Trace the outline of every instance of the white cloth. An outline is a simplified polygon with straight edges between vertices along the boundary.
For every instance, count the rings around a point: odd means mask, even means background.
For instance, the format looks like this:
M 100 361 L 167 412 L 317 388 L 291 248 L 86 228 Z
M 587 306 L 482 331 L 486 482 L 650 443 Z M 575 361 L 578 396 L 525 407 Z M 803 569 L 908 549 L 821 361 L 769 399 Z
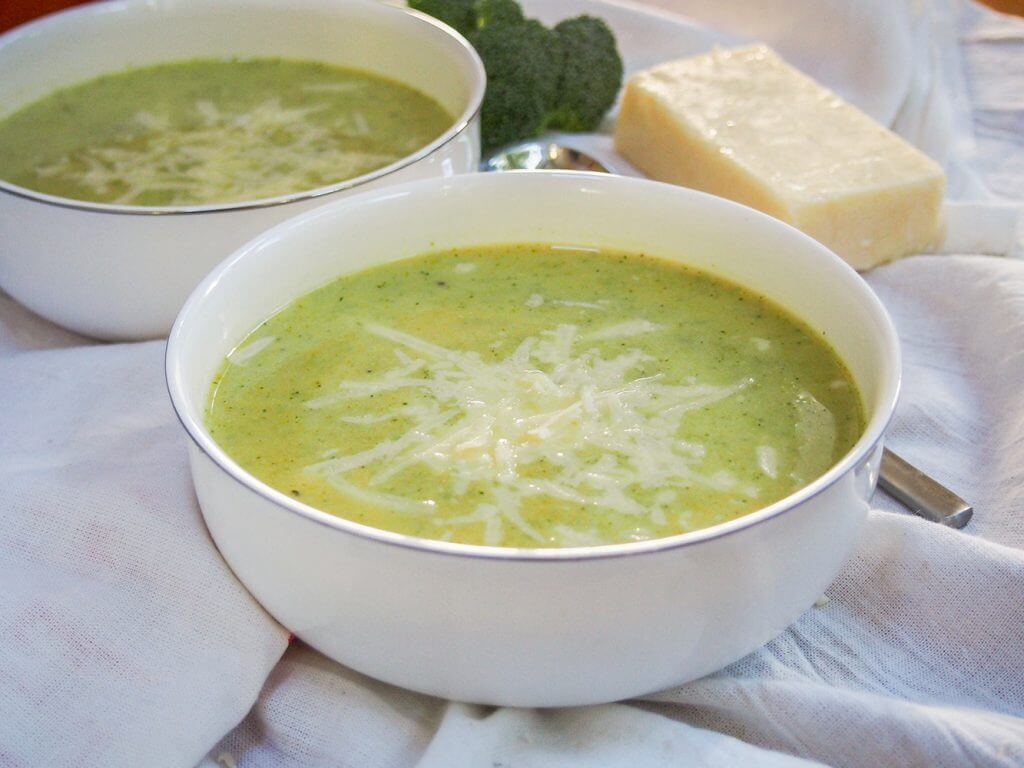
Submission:
M 210 542 L 193 500 L 180 431 L 167 401 L 162 374 L 163 342 L 133 345 L 90 346 L 3 353 L 0 360 L 0 639 L 0 766 L 147 766 L 196 764 L 211 745 L 244 716 L 286 644 L 286 632 L 274 624 L 233 577 Z M 0 328 L 23 327 L 32 321 L 8 301 L 0 311 Z
M 0 766 L 193 767 L 444 766 L 797 766 L 812 761 L 835 766 L 1024 766 L 1024 344 L 1024 262 L 967 255 L 915 257 L 874 271 L 868 279 L 892 313 L 905 349 L 905 388 L 890 435 L 891 446 L 976 504 L 975 520 L 961 533 L 909 517 L 881 495 L 856 554 L 827 593 L 829 598 L 762 649 L 708 678 L 628 704 L 562 711 L 488 710 L 449 704 L 369 680 L 288 639 L 229 573 L 207 536 L 189 485 L 184 438 L 165 399 L 161 344 L 97 345 L 54 327 L 0 296 Z M 606 8 L 630 62 L 665 56 L 663 45 L 759 37 L 945 160 L 959 200 L 1006 203 L 1012 211 L 1024 201 L 1024 24 L 961 2 L 870 2 L 656 0 L 722 32 L 620 6 Z M 528 10 L 555 18 L 580 10 L 602 13 L 595 0 L 534 0 Z M 973 221 L 958 236 L 971 243 Z
M 765 768 L 809 768 L 820 764 L 758 749 L 734 738 L 709 731 L 702 732 L 683 723 L 643 713 L 636 709 L 620 705 L 609 705 L 551 710 L 500 709 L 492 713 L 467 705 L 454 704 L 449 707 L 437 734 L 419 763 L 419 768 L 449 768 L 497 765 L 530 768 L 557 766 L 564 768 L 610 768 L 640 765 L 701 765 L 710 768 L 730 768 L 755 762 Z

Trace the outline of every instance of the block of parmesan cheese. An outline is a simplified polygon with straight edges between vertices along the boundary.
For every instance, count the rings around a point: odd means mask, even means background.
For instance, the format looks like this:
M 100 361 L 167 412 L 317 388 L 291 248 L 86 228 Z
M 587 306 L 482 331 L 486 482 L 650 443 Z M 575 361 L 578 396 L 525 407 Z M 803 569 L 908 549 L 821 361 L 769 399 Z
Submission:
M 737 49 L 723 50 L 663 64 L 634 75 L 626 84 L 615 132 L 615 148 L 636 167 L 654 179 L 702 190 L 749 205 L 794 225 L 835 251 L 859 270 L 912 253 L 927 251 L 940 235 L 944 174 L 939 165 L 914 147 L 791 66 L 764 44 Z

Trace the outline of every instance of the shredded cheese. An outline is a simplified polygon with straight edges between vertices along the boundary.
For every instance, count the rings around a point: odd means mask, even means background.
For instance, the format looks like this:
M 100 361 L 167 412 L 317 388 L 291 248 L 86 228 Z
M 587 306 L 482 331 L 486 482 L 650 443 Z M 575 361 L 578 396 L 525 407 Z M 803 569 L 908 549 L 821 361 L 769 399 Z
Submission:
M 345 138 L 363 138 L 371 134 L 372 129 L 364 114 L 355 111 L 339 128 L 339 120 L 329 126 L 310 118 L 327 108 L 328 104 L 301 108 L 288 108 L 272 97 L 243 112 L 226 112 L 210 101 L 201 99 L 194 102 L 191 127 L 172 127 L 169 115 L 140 111 L 133 116 L 137 130 L 119 140 L 83 147 L 35 170 L 41 177 L 56 178 L 82 185 L 101 198 L 117 204 L 136 204 L 145 193 L 164 192 L 172 205 L 249 200 L 275 196 L 290 191 L 309 189 L 361 174 L 398 160 L 403 153 L 365 152 L 346 147 Z
M 547 302 L 552 304 L 570 307 L 577 307 L 585 309 L 589 309 L 606 310 L 607 300 L 602 300 L 598 302 L 591 302 L 563 299 L 546 299 L 543 295 L 534 293 L 523 303 L 530 308 L 538 308 Z
M 831 463 L 837 436 L 836 420 L 833 413 L 808 391 L 801 391 L 791 403 L 796 413 L 796 432 L 798 440 L 798 451 L 795 470 L 790 476 L 801 485 L 809 482 L 824 472 Z
M 779 463 L 777 451 L 774 447 L 766 445 L 756 447 L 756 453 L 758 465 L 761 471 L 768 477 L 773 479 L 778 476 L 778 469 Z
M 499 545 L 508 526 L 535 541 L 546 540 L 521 514 L 528 500 L 545 497 L 585 508 L 604 509 L 636 516 L 641 537 L 645 521 L 662 526 L 679 489 L 700 485 L 722 490 L 735 489 L 738 481 L 728 472 L 701 473 L 704 448 L 677 437 L 685 415 L 734 395 L 753 382 L 747 378 L 728 385 L 665 382 L 661 375 L 641 376 L 638 369 L 652 358 L 636 348 L 605 358 L 591 342 L 656 332 L 660 327 L 639 318 L 582 335 L 576 325 L 564 324 L 527 338 L 505 359 L 487 362 L 477 353 L 445 348 L 399 330 L 379 325 L 367 325 L 368 332 L 395 345 L 396 366 L 372 379 L 343 381 L 335 392 L 305 402 L 310 409 L 328 408 L 391 392 L 403 392 L 404 405 L 385 414 L 341 416 L 349 423 L 371 425 L 383 419 L 400 418 L 409 428 L 402 434 L 354 455 L 333 455 L 306 467 L 355 499 L 412 514 L 436 514 L 436 500 L 406 498 L 386 484 L 409 468 L 425 468 L 434 473 L 446 494 L 478 500 L 468 515 L 436 520 L 446 526 L 483 524 L 485 543 Z M 593 531 L 555 527 L 560 545 L 571 546 L 597 542 Z M 349 476 L 355 470 L 371 472 L 369 480 L 358 485 Z
M 265 336 L 232 351 L 226 358 L 234 365 L 245 365 L 250 359 L 264 350 L 276 341 L 276 337 L 272 336 Z

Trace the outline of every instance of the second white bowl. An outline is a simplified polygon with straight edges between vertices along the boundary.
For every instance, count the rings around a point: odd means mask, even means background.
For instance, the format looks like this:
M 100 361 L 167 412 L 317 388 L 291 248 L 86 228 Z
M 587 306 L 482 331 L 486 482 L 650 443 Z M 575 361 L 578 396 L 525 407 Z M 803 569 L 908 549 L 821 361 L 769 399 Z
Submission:
M 469 42 L 448 27 L 425 16 L 369 0 L 111 0 L 49 16 L 0 36 L 0 111 L 7 113 L 56 89 L 109 72 L 161 62 L 204 57 L 278 57 L 320 61 L 381 74 L 417 88 L 437 100 L 456 118 L 445 133 L 410 156 L 376 171 L 320 189 L 245 203 L 167 208 L 147 208 L 93 203 L 54 197 L 0 181 L 0 285 L 16 299 L 51 321 L 92 337 L 117 340 L 164 336 L 190 290 L 228 253 L 270 226 L 341 196 L 393 183 L 473 171 L 479 162 L 479 110 L 486 82 L 483 66 Z

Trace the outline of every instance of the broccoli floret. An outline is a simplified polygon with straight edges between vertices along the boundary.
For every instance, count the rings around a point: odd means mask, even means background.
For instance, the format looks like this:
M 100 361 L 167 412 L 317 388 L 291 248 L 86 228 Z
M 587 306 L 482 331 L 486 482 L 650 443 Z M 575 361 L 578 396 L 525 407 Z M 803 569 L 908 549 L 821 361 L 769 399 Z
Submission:
M 487 149 L 535 136 L 550 128 L 571 131 L 593 130 L 614 101 L 621 84 L 623 68 L 612 33 L 601 19 L 584 15 L 561 22 L 552 31 L 536 20 L 526 20 L 517 0 L 409 0 L 410 6 L 442 20 L 468 37 L 480 56 L 487 74 L 488 84 L 481 112 L 482 146 Z
M 475 0 L 408 0 L 408 5 L 415 10 L 425 13 L 449 25 L 464 35 L 469 35 L 476 27 L 476 21 Z
M 493 148 L 516 140 L 534 136 L 544 130 L 548 114 L 556 102 L 558 82 L 559 60 L 554 33 L 535 19 L 513 24 L 488 24 L 469 37 L 484 63 L 488 79 L 488 85 L 481 111 L 482 142 L 485 148 Z
M 521 7 L 516 0 L 408 0 L 409 7 L 432 16 L 448 24 L 467 37 L 474 31 L 490 24 L 518 24 L 525 20 Z
M 559 53 L 561 57 L 557 104 L 547 119 L 547 127 L 569 131 L 588 131 L 596 128 L 604 115 L 614 102 L 622 82 L 623 64 L 616 47 L 614 35 L 603 20 L 586 14 L 560 22 L 553 31 L 558 41 Z
M 475 22 L 478 29 L 493 24 L 513 25 L 524 22 L 525 18 L 521 7 L 516 0 L 477 0 L 474 4 Z

